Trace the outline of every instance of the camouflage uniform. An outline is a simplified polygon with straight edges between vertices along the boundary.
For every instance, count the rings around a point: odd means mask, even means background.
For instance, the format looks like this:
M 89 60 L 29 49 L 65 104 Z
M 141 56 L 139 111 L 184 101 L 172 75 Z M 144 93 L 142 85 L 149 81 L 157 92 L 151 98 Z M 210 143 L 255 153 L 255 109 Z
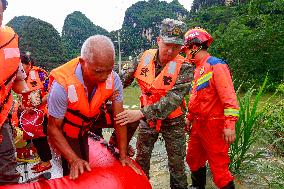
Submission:
M 179 75 L 173 88 L 167 92 L 168 93 L 157 102 L 149 106 L 141 108 L 142 113 L 144 114 L 144 118 L 140 122 L 138 133 L 137 146 L 138 153 L 136 158 L 137 164 L 138 162 L 149 178 L 150 161 L 151 155 L 154 145 L 158 138 L 159 133 L 161 133 L 164 140 L 168 156 L 168 162 L 170 174 L 170 184 L 172 189 L 179 189 L 187 188 L 187 178 L 185 172 L 185 167 L 184 160 L 186 152 L 186 143 L 184 130 L 185 124 L 185 118 L 184 114 L 176 118 L 172 119 L 167 118 L 169 114 L 182 104 L 184 97 L 190 90 L 190 85 L 193 80 L 193 66 L 187 63 L 183 63 L 180 69 Z M 164 42 L 170 43 L 181 44 L 183 43 L 182 37 L 171 36 L 171 31 L 176 27 L 183 27 L 182 22 L 170 19 L 163 20 L 163 22 L 160 34 Z M 134 74 L 140 61 L 142 54 L 133 60 L 133 63 L 122 76 L 122 81 L 125 87 L 131 84 L 134 79 Z M 158 51 L 154 59 L 156 78 L 163 68 L 159 64 L 158 55 Z M 159 132 L 154 128 L 149 126 L 149 122 L 154 122 L 158 119 L 162 120 L 161 128 Z M 186 113 L 186 108 L 182 106 L 182 111 Z

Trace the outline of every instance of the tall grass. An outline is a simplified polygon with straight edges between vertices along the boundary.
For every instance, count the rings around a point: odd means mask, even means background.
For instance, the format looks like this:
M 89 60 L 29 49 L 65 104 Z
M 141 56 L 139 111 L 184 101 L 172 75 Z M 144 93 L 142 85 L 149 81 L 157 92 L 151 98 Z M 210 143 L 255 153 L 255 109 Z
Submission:
M 261 96 L 262 96 L 267 82 L 267 76 L 259 90 L 257 91 L 252 87 L 243 95 L 245 96 L 240 97 L 239 90 L 237 92 L 238 100 L 240 108 L 239 119 L 235 126 L 236 134 L 236 138 L 235 142 L 231 145 L 229 154 L 231 160 L 230 169 L 233 173 L 238 174 L 243 166 L 245 161 L 251 161 L 261 157 L 261 152 L 254 153 L 248 153 L 249 150 L 254 142 L 256 141 L 261 130 L 260 124 L 258 122 L 265 112 L 265 107 L 260 110 L 258 109 Z M 257 92 L 257 94 L 254 98 L 254 92 Z
M 262 130 L 264 134 L 265 138 L 264 137 L 264 142 L 268 143 L 271 148 L 272 146 L 275 150 L 277 152 L 282 156 L 284 156 L 284 100 L 282 99 L 281 99 L 275 103 L 269 105 L 269 107 L 265 113 L 264 117 L 262 122 L 263 126 Z

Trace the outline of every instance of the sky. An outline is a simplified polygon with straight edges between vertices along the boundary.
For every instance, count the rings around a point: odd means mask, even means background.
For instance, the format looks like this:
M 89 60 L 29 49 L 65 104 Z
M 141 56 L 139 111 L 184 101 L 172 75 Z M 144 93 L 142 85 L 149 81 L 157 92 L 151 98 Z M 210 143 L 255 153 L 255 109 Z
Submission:
M 102 27 L 110 32 L 111 31 L 121 29 L 126 9 L 140 0 L 8 0 L 9 5 L 7 9 L 4 13 L 4 18 L 3 23 L 5 24 L 9 22 L 14 16 L 30 16 L 38 18 L 51 24 L 61 33 L 65 18 L 69 14 L 75 11 L 80 11 L 88 17 L 94 24 Z M 178 1 L 189 11 L 193 0 L 180 0 Z M 170 2 L 173 0 L 165 0 L 164 1 Z

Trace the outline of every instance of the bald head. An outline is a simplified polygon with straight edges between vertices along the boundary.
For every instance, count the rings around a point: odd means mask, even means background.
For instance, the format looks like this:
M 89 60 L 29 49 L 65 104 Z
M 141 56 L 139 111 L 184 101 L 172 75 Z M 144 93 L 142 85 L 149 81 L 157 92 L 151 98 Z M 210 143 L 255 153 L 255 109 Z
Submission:
M 97 64 L 104 63 L 102 64 L 111 63 L 111 61 L 103 62 L 102 60 L 106 59 L 113 60 L 113 62 L 114 64 L 115 54 L 114 46 L 110 38 L 107 37 L 102 35 L 96 35 L 89 37 L 83 44 L 81 50 L 81 58 L 85 61 L 90 64 Z M 93 61 L 96 60 L 98 61 Z
M 115 53 L 114 46 L 110 38 L 107 37 L 102 35 L 96 35 L 88 38 L 84 43 L 81 49 L 81 56 L 80 61 L 82 66 L 84 81 L 86 82 L 95 83 L 104 82 L 113 69 L 115 58 Z

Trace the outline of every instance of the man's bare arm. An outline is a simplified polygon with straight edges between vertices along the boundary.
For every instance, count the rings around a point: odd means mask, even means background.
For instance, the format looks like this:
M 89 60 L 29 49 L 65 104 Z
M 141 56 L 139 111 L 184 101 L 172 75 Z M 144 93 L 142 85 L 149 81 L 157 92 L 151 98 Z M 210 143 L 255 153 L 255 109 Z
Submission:
M 127 127 L 125 126 L 121 126 L 117 124 L 116 125 L 116 121 L 114 124 L 115 131 L 117 135 L 118 149 L 119 147 L 120 154 L 120 158 L 124 159 L 125 157 L 126 159 L 127 147 Z M 112 102 L 113 116 L 116 117 L 116 115 L 124 110 L 123 107 L 123 102 L 116 102 L 114 101 Z
M 137 174 L 142 175 L 142 171 L 137 167 L 135 165 L 132 161 L 127 155 L 127 146 L 128 148 L 127 139 L 127 126 L 125 125 L 123 126 L 115 122 L 114 125 L 117 137 L 117 140 L 120 153 L 120 160 L 123 166 L 127 165 L 133 169 Z M 124 110 L 123 107 L 123 102 L 117 102 L 113 101 L 112 103 L 113 107 L 113 115 L 115 118 L 117 114 L 122 112 Z
M 79 171 L 81 175 L 83 173 L 85 168 L 89 171 L 91 170 L 88 162 L 85 161 L 79 158 L 68 143 L 64 136 L 62 132 L 61 127 L 63 123 L 63 119 L 59 119 L 52 117 L 54 116 L 49 116 L 48 123 L 48 134 L 51 142 L 60 152 L 68 162 L 70 165 L 70 179 L 75 179 L 79 177 Z

